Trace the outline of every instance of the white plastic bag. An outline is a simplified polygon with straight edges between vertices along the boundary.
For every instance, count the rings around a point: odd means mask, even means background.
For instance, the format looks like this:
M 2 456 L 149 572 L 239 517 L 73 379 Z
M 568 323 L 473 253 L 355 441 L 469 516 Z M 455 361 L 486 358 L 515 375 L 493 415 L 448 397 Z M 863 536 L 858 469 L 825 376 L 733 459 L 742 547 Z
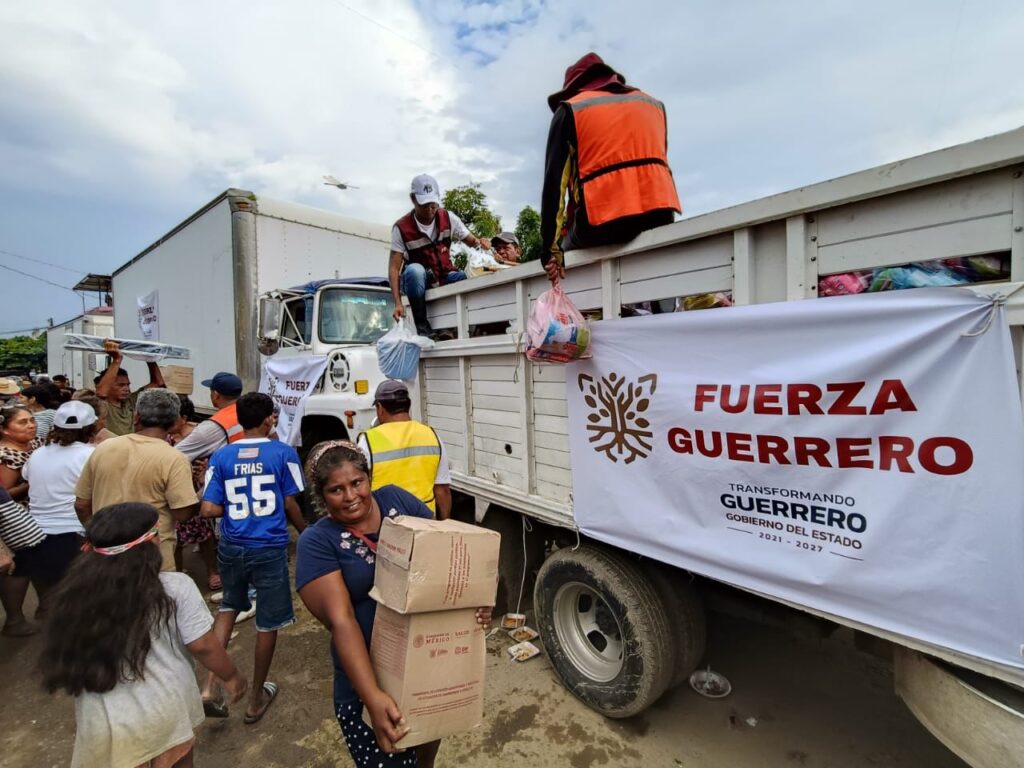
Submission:
M 387 378 L 410 381 L 416 378 L 421 349 L 431 349 L 435 343 L 429 338 L 416 335 L 404 322 L 399 322 L 378 340 L 376 344 L 379 368 Z
M 589 327 L 586 320 L 557 283 L 553 288 L 540 295 L 531 310 L 527 330 L 527 357 L 533 361 L 563 363 L 591 357 Z

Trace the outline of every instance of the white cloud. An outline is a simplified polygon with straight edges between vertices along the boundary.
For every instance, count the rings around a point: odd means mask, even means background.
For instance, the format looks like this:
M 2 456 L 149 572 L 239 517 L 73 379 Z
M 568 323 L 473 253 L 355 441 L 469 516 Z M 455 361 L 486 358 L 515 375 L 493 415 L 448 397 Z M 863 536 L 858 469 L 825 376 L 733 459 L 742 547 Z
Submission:
M 422 171 L 434 173 L 444 188 L 479 181 L 509 226 L 523 204 L 538 205 L 548 121 L 547 95 L 559 88 L 566 67 L 587 50 L 596 50 L 630 79 L 667 103 L 671 160 L 688 215 L 706 211 L 1009 128 L 1024 122 L 1019 31 L 1024 25 L 1024 7 L 1016 0 L 864 0 L 787 0 L 779 3 L 679 0 L 513 0 L 498 2 L 449 0 L 295 0 L 289 3 L 183 0 L 40 0 L 0 3 L 0 167 L 0 246 L 55 260 L 73 252 L 85 271 L 115 267 L 229 185 L 381 222 L 392 221 L 405 210 L 408 179 Z M 91 212 L 80 228 L 47 227 L 47 200 L 81 204 Z M 324 172 L 361 187 L 344 193 L 321 185 Z M 3 210 L 23 210 L 22 199 L 40 201 L 30 215 L 4 217 Z M 129 216 L 146 226 L 142 234 L 125 224 Z

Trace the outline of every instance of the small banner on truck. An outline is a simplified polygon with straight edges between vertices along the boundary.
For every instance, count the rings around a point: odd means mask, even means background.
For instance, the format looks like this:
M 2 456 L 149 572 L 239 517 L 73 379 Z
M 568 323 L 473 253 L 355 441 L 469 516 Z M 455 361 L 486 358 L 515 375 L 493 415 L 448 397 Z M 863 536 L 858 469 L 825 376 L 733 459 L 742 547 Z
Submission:
M 283 356 L 266 359 L 259 391 L 269 395 L 278 407 L 278 419 L 277 432 L 280 440 L 292 446 L 301 446 L 301 434 L 300 427 L 306 403 L 326 369 L 327 363 L 327 356 L 312 356 L 290 357 Z
M 159 323 L 159 291 L 155 290 L 137 298 L 138 318 L 138 325 L 144 341 L 159 341 L 160 336 Z
M 593 326 L 594 359 L 568 365 L 567 378 L 575 518 L 582 532 L 594 538 L 750 590 L 994 662 L 1024 669 L 1024 424 L 1009 331 L 1001 304 L 966 291 L 922 289 L 888 294 L 839 297 L 597 322 Z

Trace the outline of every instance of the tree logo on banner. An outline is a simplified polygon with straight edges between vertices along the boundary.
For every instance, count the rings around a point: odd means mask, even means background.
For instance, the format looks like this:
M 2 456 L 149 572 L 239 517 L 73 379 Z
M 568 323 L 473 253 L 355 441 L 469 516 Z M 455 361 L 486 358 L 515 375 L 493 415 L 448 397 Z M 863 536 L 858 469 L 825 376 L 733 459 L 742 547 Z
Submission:
M 586 430 L 591 433 L 589 441 L 597 452 L 605 454 L 610 461 L 616 462 L 622 457 L 627 465 L 638 458 L 647 458 L 654 448 L 650 440 L 653 436 L 649 420 L 640 415 L 649 409 L 650 399 L 656 390 L 657 374 L 647 374 L 632 380 L 614 372 L 598 380 L 588 374 L 579 374 L 578 385 L 591 412 L 587 416 Z

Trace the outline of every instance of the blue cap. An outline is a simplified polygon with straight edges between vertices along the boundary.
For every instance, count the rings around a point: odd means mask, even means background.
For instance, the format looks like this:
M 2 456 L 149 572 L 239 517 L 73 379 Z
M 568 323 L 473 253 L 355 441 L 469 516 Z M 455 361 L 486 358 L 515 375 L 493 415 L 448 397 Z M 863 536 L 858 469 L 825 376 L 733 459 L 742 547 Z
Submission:
M 209 388 L 214 391 L 227 396 L 236 396 L 241 394 L 243 389 L 243 384 L 241 380 L 237 375 L 226 372 L 218 372 L 210 379 L 202 381 L 202 385 Z

